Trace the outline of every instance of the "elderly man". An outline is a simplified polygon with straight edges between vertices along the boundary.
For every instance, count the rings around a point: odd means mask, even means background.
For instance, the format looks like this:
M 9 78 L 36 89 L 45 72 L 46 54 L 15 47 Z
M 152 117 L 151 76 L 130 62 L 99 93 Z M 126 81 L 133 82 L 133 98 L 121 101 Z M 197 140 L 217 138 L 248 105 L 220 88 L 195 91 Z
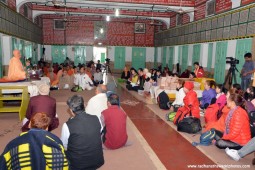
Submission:
M 100 167 L 104 164 L 104 160 L 103 153 L 100 130 L 101 128 L 98 118 L 96 116 L 87 114 L 85 111 L 84 101 L 81 95 L 75 95 L 68 99 L 67 104 L 69 108 L 69 113 L 71 117 L 67 122 L 63 124 L 62 130 L 61 139 L 66 150 L 67 157 L 69 161 L 70 165 L 70 170 L 98 169 Z
M 49 86 L 45 84 L 42 84 L 38 86 L 38 90 L 40 95 L 32 97 L 30 99 L 26 114 L 26 118 L 29 120 L 30 120 L 33 115 L 38 112 L 45 112 L 51 119 L 48 130 L 51 131 L 57 128 L 59 124 L 59 120 L 56 116 L 56 99 L 53 98 L 49 96 L 50 88 Z M 27 121 L 23 126 L 22 129 L 23 133 L 24 131 L 28 131 L 29 129 L 28 124 L 29 126 L 29 121 Z
M 91 98 L 88 102 L 86 109 L 86 113 L 90 114 L 91 115 L 96 115 L 100 121 L 100 122 L 101 124 L 101 120 L 100 120 L 102 111 L 106 109 L 107 109 L 107 97 L 106 95 L 107 89 L 105 85 L 99 84 L 95 91 L 96 95 Z
M 8 76 L 3 78 L 3 79 L 0 80 L 0 82 L 17 81 L 26 79 L 26 72 L 25 72 L 22 64 L 20 60 L 21 56 L 20 51 L 18 50 L 14 50 L 13 52 L 13 56 L 10 61 L 9 63 Z

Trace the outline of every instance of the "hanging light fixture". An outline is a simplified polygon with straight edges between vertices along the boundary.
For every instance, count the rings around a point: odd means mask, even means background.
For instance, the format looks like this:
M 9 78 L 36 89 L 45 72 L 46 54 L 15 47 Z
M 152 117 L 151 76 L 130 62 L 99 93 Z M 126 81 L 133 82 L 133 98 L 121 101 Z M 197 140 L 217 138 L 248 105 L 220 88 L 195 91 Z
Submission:
M 110 20 L 110 16 L 106 16 L 106 21 L 109 22 Z
M 115 12 L 115 16 L 119 16 L 119 9 L 116 9 Z

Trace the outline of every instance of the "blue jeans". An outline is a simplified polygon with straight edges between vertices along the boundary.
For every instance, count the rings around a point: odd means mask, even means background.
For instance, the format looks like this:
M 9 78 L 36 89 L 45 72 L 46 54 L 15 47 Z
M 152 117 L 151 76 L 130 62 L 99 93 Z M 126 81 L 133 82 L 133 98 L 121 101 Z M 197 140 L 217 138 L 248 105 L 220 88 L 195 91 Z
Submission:
M 242 77 L 241 82 L 241 86 L 242 90 L 247 91 L 245 90 L 249 87 L 251 80 L 250 78 L 246 79 L 243 79 Z
M 255 137 L 253 137 L 248 143 L 239 150 L 238 151 L 238 155 L 241 157 L 243 157 L 249 154 L 250 153 L 254 152 L 255 150 Z

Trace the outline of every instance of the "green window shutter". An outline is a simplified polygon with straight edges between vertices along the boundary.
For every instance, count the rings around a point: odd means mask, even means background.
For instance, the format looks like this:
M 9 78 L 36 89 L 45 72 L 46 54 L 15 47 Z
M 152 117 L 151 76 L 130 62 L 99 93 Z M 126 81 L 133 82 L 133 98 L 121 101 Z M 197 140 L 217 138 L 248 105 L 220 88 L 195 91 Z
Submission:
M 134 67 L 136 69 L 141 68 L 145 68 L 146 54 L 146 48 L 141 48 L 133 47 L 132 50 L 132 67 Z
M 216 54 L 215 63 L 214 74 L 214 78 L 216 82 L 216 83 L 220 84 L 224 83 L 225 75 L 226 60 L 227 50 L 228 42 L 217 42 L 216 45 Z
M 193 63 L 196 62 L 200 62 L 200 54 L 201 48 L 201 44 L 195 44 L 197 45 L 193 45 L 193 50 L 192 61 L 192 70 L 194 70 L 194 64 Z M 200 64 L 202 63 L 198 63 Z
M 182 57 L 181 68 L 182 73 L 183 72 L 187 69 L 188 65 L 188 45 L 184 45 L 186 46 L 182 46 Z
M 154 47 L 154 68 L 157 68 L 158 64 L 158 47 Z
M 239 64 L 236 65 L 236 67 L 241 73 L 242 67 L 245 61 L 244 56 L 246 53 L 251 52 L 252 44 L 252 39 L 243 39 L 241 40 L 237 40 L 235 55 L 236 56 L 228 56 L 230 57 L 234 57 L 239 60 Z M 238 72 L 236 72 L 236 77 L 237 83 L 241 84 L 241 77 L 240 77 Z
M 166 59 L 167 51 L 167 47 L 163 47 L 162 62 L 161 60 L 162 66 L 162 68 L 166 67 Z
M 74 55 L 74 64 L 76 67 L 79 63 L 84 64 L 86 63 L 86 47 L 84 46 L 75 46 L 74 49 L 75 50 Z
M 213 56 L 212 58 L 213 54 L 213 43 L 209 43 L 208 50 L 208 54 L 207 69 L 209 71 L 211 71 L 212 66 L 212 62 Z
M 126 48 L 124 47 L 115 47 L 114 58 L 114 69 L 123 69 L 125 65 L 125 58 Z
M 51 50 L 52 56 L 52 62 L 54 63 L 58 63 L 60 64 L 64 62 L 67 56 L 67 50 L 66 46 L 57 46 L 53 45 L 52 48 L 52 52 Z
M 169 47 L 169 58 L 168 65 L 170 70 L 173 70 L 173 66 L 174 54 L 174 47 Z

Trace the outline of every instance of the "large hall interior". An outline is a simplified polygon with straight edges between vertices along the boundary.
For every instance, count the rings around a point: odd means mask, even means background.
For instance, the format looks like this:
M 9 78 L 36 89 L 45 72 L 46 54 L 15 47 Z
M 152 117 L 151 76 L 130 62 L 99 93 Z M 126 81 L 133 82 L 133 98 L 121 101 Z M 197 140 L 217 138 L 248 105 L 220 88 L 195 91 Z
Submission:
M 118 170 L 149 170 L 222 169 L 226 170 L 241 169 L 255 169 L 255 64 L 253 55 L 255 55 L 255 0 L 0 0 L 0 170 L 43 169 L 83 170 L 87 169 Z M 57 154 L 64 159 L 53 158 Z

